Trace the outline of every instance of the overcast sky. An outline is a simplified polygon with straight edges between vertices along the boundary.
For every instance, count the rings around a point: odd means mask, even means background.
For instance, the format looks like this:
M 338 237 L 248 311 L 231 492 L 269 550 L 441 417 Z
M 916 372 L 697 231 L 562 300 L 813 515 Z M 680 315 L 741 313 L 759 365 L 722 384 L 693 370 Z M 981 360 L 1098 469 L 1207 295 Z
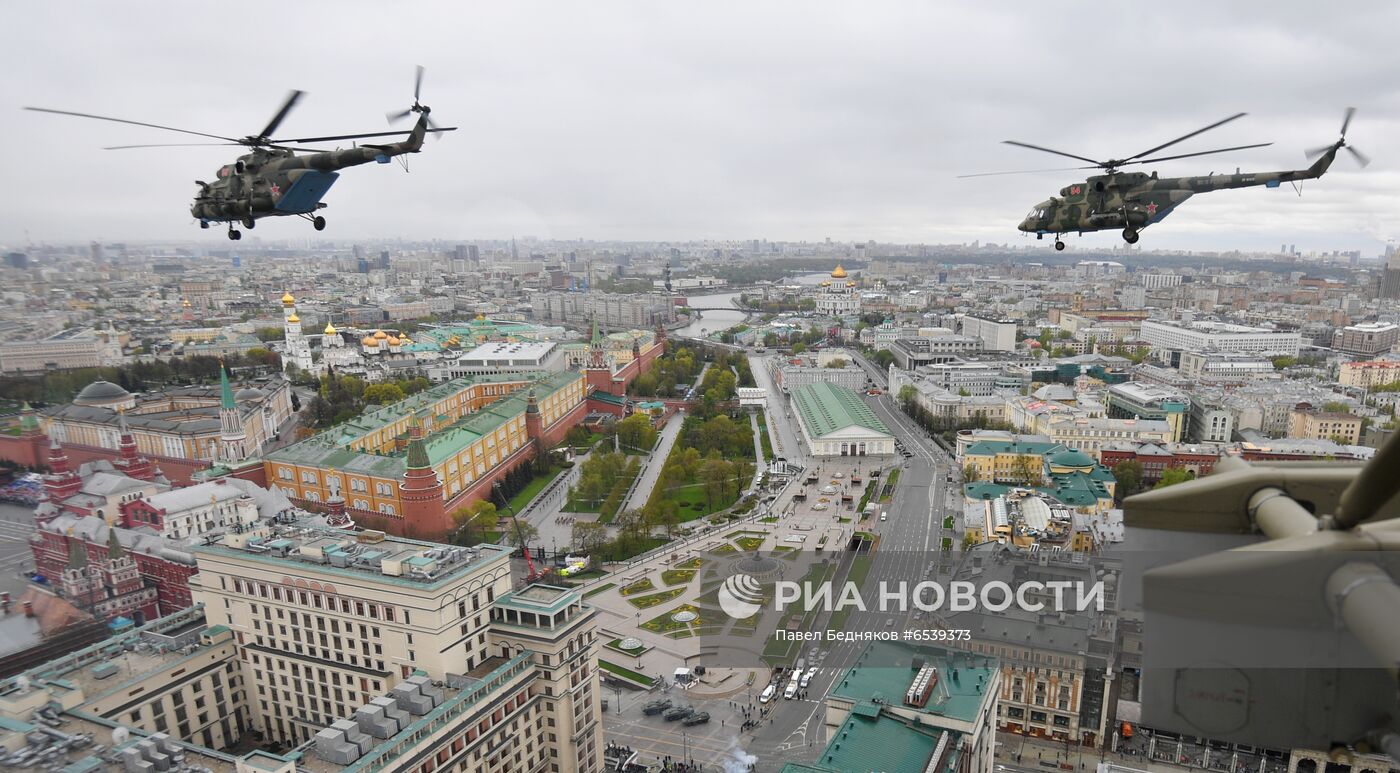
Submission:
M 257 133 L 291 87 L 309 92 L 279 132 L 291 136 L 385 130 L 384 112 L 410 104 L 414 64 L 428 67 L 423 97 L 441 120 L 462 128 L 410 158 L 410 171 L 375 164 L 345 171 L 327 198 L 328 235 L 342 237 L 669 239 L 874 240 L 927 243 L 1023 240 L 1014 227 L 1030 207 L 1079 177 L 1073 172 L 957 180 L 957 174 L 1063 166 L 1058 158 L 998 143 L 1012 138 L 1097 158 L 1130 155 L 1241 110 L 1250 116 L 1176 147 L 1183 152 L 1272 140 L 1273 147 L 1162 164 L 1161 175 L 1305 168 L 1303 149 L 1335 141 L 1345 106 L 1360 108 L 1348 137 L 1374 161 L 1363 173 L 1345 154 L 1322 180 L 1306 183 L 1300 199 L 1289 187 L 1200 195 L 1143 235 L 1143 246 L 1175 248 L 1341 248 L 1374 253 L 1400 233 L 1400 45 L 1400 3 L 1351 2 L 1338 12 L 1316 2 L 1025 3 L 949 2 L 592 2 L 390 3 L 242 2 L 207 8 L 185 2 L 11 3 L 0 33 L 0 111 L 7 150 L 0 189 L 0 242 L 223 238 L 216 230 L 201 234 L 187 213 L 195 185 L 237 154 L 224 147 L 102 151 L 104 145 L 184 140 L 157 130 L 20 111 L 30 105 L 97 113 L 233 136 Z M 310 224 L 288 218 L 260 222 L 257 236 L 302 237 Z M 1119 243 L 1110 232 L 1084 237 L 1090 247 Z

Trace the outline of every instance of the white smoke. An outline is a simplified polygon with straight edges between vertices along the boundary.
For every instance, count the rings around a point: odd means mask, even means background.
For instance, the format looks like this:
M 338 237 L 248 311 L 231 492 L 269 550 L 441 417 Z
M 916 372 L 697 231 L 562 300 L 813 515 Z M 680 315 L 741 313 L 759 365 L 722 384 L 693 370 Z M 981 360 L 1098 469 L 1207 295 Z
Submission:
M 748 773 L 758 761 L 757 756 L 746 752 L 741 748 L 739 739 L 736 735 L 732 740 L 726 756 L 721 762 L 722 770 L 726 773 Z

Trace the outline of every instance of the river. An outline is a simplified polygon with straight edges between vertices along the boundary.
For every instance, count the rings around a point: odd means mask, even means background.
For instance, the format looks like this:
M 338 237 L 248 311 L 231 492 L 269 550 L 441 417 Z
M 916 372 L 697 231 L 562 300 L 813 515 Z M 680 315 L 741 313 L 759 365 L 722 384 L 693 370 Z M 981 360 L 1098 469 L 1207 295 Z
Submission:
M 744 321 L 748 314 L 737 309 L 725 309 L 721 310 L 707 310 L 696 312 L 697 316 L 689 325 L 676 331 L 675 334 L 683 337 L 702 338 L 711 333 L 721 331 Z M 736 292 L 728 292 L 686 296 L 688 303 L 707 307 L 728 306 L 742 293 Z M 814 285 L 825 279 L 830 278 L 828 274 L 819 272 L 786 278 L 781 283 L 789 284 Z

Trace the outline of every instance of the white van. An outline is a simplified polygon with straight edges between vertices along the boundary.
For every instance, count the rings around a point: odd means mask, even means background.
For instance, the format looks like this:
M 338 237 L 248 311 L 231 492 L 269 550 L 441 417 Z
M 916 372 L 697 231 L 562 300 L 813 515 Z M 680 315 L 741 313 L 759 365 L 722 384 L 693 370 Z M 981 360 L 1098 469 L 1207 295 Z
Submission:
M 888 519 L 888 513 L 887 511 L 883 511 L 880 516 L 880 521 L 887 521 Z
M 784 692 L 784 698 L 789 699 L 794 698 L 799 688 L 798 680 L 791 680 L 789 683 Z
M 770 684 L 764 690 L 761 694 L 759 699 L 761 704 L 765 704 L 771 700 L 775 695 L 776 689 L 774 685 Z

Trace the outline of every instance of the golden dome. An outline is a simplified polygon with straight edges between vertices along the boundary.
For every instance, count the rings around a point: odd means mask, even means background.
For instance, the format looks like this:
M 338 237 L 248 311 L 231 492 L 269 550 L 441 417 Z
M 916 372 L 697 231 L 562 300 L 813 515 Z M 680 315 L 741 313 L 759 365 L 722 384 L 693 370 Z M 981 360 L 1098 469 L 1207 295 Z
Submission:
M 182 307 L 186 308 L 190 308 L 191 304 L 188 299 L 183 299 L 182 302 Z
M 324 335 L 336 335 L 337 331 L 335 327 L 328 320 L 328 322 L 324 330 Z
M 360 340 L 364 346 L 369 347 L 376 347 L 378 344 L 377 340 L 372 336 L 367 336 Z
M 400 337 L 400 341 L 403 345 L 407 345 L 413 343 L 409 337 L 405 336 Z
M 391 346 L 398 346 L 401 344 L 401 340 L 398 337 L 391 336 L 387 338 L 387 343 Z
M 475 318 L 478 321 L 484 321 L 485 319 L 484 313 L 480 312 L 479 311 Z
M 284 305 L 291 305 L 295 302 L 295 298 L 289 293 L 291 292 L 286 292 L 281 300 Z
M 838 264 L 829 275 L 833 278 L 847 278 L 847 273 L 843 267 Z
M 383 330 L 376 330 L 373 334 L 373 338 L 378 339 L 385 339 L 389 337 Z
M 833 284 L 829 281 L 825 280 L 821 282 L 819 286 L 824 287 L 829 287 Z
M 846 284 L 847 287 L 855 287 L 856 283 L 853 281 L 848 281 Z
M 287 322 L 292 323 L 299 323 L 301 318 L 294 313 L 287 317 Z

